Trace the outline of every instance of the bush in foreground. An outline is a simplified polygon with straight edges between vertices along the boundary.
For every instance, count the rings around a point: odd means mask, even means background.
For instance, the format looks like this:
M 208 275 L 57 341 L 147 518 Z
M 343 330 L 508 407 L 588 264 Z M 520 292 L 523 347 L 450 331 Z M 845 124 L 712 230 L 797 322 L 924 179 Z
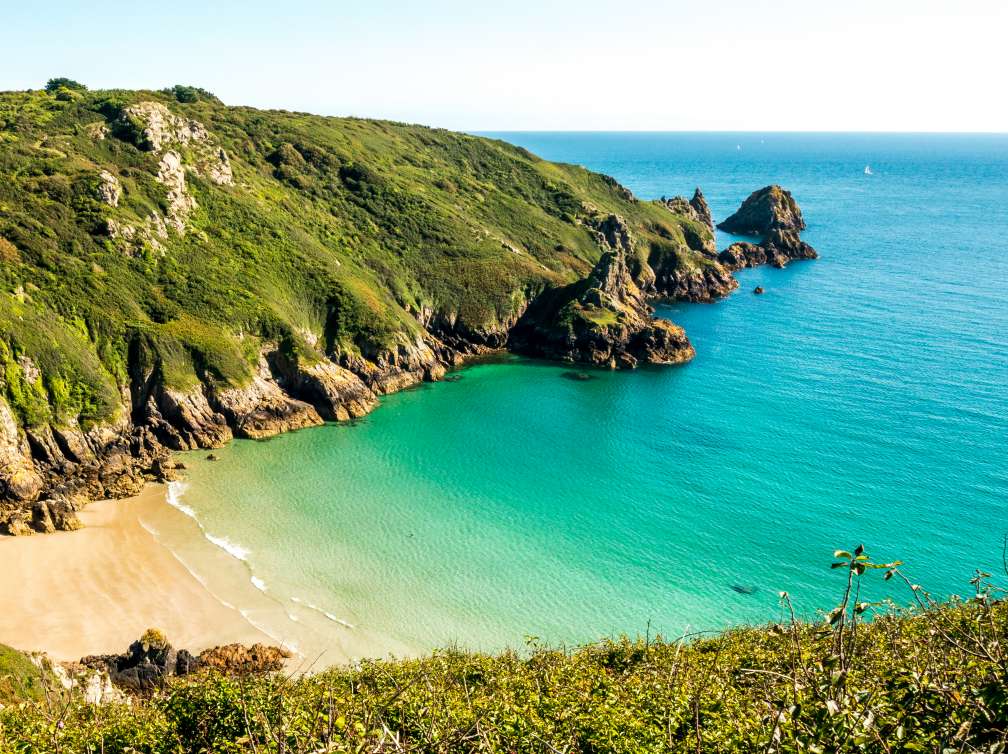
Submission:
M 757 628 L 741 628 L 689 641 L 610 640 L 568 652 L 536 647 L 525 653 L 507 652 L 496 655 L 449 651 L 414 660 L 372 661 L 293 680 L 274 674 L 242 679 L 211 675 L 171 682 L 154 696 L 129 706 L 28 703 L 0 712 L 0 751 L 39 752 L 544 752 L 893 752 L 1004 752 L 1008 725 L 1008 665 L 1004 648 L 1008 635 L 1008 607 L 980 573 L 971 599 L 938 604 L 907 580 L 917 604 L 913 610 L 884 609 L 869 623 L 862 618 L 878 607 L 858 602 L 858 583 L 867 569 L 884 567 L 888 576 L 903 578 L 897 564 L 874 565 L 860 550 L 839 553 L 838 567 L 846 568 L 850 577 L 844 598 L 822 623 L 789 622 Z

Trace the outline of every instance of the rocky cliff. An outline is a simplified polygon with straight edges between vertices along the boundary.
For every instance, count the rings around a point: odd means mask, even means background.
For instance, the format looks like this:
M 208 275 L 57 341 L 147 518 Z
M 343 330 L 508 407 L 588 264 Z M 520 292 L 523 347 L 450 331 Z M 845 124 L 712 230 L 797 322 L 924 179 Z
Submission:
M 694 350 L 682 329 L 668 321 L 655 319 L 629 269 L 627 259 L 633 252 L 633 238 L 622 218 L 612 215 L 602 222 L 611 231 L 604 237 L 607 248 L 590 274 L 576 283 L 546 292 L 535 299 L 511 331 L 507 346 L 515 352 L 557 360 L 590 364 L 614 368 L 634 368 L 640 363 L 675 364 L 693 358 Z
M 760 260 L 759 253 L 717 252 L 710 209 L 699 188 L 689 200 L 640 201 L 614 180 L 574 166 L 552 164 L 502 142 L 399 124 L 225 107 L 207 94 L 179 103 L 170 92 L 74 92 L 58 98 L 44 92 L 0 93 L 0 478 L 0 533 L 25 534 L 79 527 L 75 511 L 89 499 L 133 495 L 148 481 L 174 478 L 170 451 L 217 447 L 235 437 L 261 439 L 282 432 L 361 417 L 376 406 L 381 395 L 441 376 L 468 357 L 505 348 L 564 361 L 627 368 L 643 363 L 680 363 L 694 352 L 682 329 L 652 317 L 648 299 L 712 301 L 738 286 L 730 270 Z M 769 263 L 801 253 L 794 202 L 750 198 L 750 216 L 770 218 L 761 252 Z

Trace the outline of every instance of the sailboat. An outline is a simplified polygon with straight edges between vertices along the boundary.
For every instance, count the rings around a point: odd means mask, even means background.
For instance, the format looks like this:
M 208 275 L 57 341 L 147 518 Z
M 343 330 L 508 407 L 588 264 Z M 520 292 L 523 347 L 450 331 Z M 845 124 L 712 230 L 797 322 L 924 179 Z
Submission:
M 866 165 L 864 169 L 864 174 L 867 175 L 873 175 L 873 173 L 870 167 L 870 165 Z

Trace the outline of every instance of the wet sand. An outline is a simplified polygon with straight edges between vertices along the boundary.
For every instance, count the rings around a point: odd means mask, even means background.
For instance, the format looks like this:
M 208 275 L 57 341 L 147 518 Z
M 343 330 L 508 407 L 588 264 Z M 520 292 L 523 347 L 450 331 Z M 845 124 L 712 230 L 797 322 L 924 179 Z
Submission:
M 228 595 L 234 602 L 224 601 L 207 589 L 168 548 L 158 542 L 149 521 L 172 526 L 191 526 L 199 537 L 196 525 L 166 504 L 164 486 L 152 485 L 134 499 L 95 502 L 80 513 L 84 530 L 18 538 L 0 537 L 0 642 L 25 650 L 43 650 L 59 660 L 72 660 L 88 654 L 121 652 L 149 626 L 163 630 L 175 646 L 198 650 L 225 643 L 278 642 L 258 629 L 233 605 L 255 600 L 254 587 L 248 585 L 249 594 Z

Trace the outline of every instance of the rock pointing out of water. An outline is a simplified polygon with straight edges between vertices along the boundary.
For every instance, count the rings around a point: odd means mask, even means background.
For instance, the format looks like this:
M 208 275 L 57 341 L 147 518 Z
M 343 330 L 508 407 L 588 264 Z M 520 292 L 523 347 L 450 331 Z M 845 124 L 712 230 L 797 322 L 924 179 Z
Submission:
M 754 192 L 743 202 L 738 211 L 716 226 L 723 231 L 744 235 L 765 236 L 776 230 L 787 230 L 799 232 L 806 228 L 801 211 L 791 193 L 778 185 L 770 185 Z
M 799 234 L 806 226 L 800 209 L 790 192 L 777 185 L 771 185 L 752 193 L 736 212 L 717 226 L 721 230 L 732 233 L 760 236 L 762 240 L 759 244 L 744 242 L 734 243 L 718 255 L 718 261 L 731 270 L 768 264 L 781 268 L 792 260 L 816 259 L 819 255 L 810 245 L 800 239 Z

